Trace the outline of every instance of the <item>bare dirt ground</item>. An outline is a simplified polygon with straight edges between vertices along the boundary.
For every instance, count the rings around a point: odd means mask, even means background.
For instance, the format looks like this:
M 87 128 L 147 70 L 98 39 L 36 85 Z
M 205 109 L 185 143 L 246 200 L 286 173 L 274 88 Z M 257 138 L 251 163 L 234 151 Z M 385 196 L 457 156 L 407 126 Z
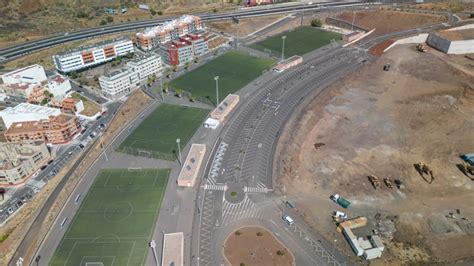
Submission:
M 329 87 L 319 96 L 293 115 L 279 141 L 276 162 L 277 189 L 287 192 L 288 199 L 295 201 L 300 213 L 307 223 L 332 241 L 336 238 L 338 248 L 355 258 L 346 241 L 338 234 L 330 216 L 333 211 L 341 208 L 328 199 L 331 194 L 338 193 L 353 202 L 347 212 L 350 217 L 361 216 L 368 217 L 372 227 L 378 229 L 388 249 L 375 265 L 396 265 L 420 262 L 428 263 L 467 260 L 474 258 L 474 213 L 473 198 L 474 182 L 455 166 L 461 162 L 459 155 L 474 151 L 474 76 L 472 72 L 473 61 L 463 56 L 448 56 L 431 49 L 426 53 L 417 52 L 412 44 L 393 48 L 373 63 L 368 64 Z M 400 179 L 403 183 L 401 189 L 389 189 L 382 183 L 382 188 L 374 190 L 366 177 L 372 174 L 383 178 Z M 434 181 L 429 185 L 418 173 L 412 164 L 424 160 L 434 172 Z M 392 64 L 389 72 L 382 71 L 382 66 L 387 63 Z M 316 150 L 314 143 L 325 143 Z
M 290 251 L 267 230 L 260 227 L 245 227 L 237 230 L 230 235 L 229 235 L 224 244 L 224 255 L 229 265 L 272 265 L 277 266 L 290 265 L 294 265 L 294 258 Z
M 234 36 L 241 38 L 245 37 L 251 33 L 267 25 L 284 17 L 282 14 L 277 16 L 270 16 L 251 18 L 246 18 L 240 19 L 238 24 L 231 21 L 211 22 L 207 24 L 207 26 L 217 30 L 226 32 Z
M 0 243 L 0 265 L 6 265 L 23 238 L 34 219 L 36 211 L 43 205 L 47 198 L 68 171 L 70 167 L 66 167 L 59 173 L 35 196 L 35 200 L 31 201 L 27 204 L 4 225 L 0 229 L 0 235 L 8 235 L 7 239 Z M 82 176 L 101 153 L 102 149 L 98 141 L 88 154 L 79 165 L 57 198 L 40 229 L 37 240 L 31 243 L 28 254 L 25 254 L 25 262 L 33 255 L 41 240 L 46 234 L 51 227 L 52 223 L 76 185 Z M 110 123 L 102 138 L 105 145 L 108 145 L 111 141 L 124 126 L 141 112 L 151 103 L 151 99 L 144 93 L 140 90 L 136 90 L 129 98 L 119 110 L 117 115 Z
M 421 14 L 396 11 L 388 11 L 379 10 L 375 11 L 368 11 L 346 12 L 342 13 L 337 16 L 338 19 L 344 20 L 350 23 L 354 20 L 354 24 L 363 28 L 370 30 L 375 28 L 377 29 L 370 36 L 377 36 L 384 35 L 391 32 L 395 32 L 399 31 L 436 23 L 447 20 L 446 17 L 442 16 L 427 14 Z M 355 21 L 354 18 L 354 13 L 355 15 Z

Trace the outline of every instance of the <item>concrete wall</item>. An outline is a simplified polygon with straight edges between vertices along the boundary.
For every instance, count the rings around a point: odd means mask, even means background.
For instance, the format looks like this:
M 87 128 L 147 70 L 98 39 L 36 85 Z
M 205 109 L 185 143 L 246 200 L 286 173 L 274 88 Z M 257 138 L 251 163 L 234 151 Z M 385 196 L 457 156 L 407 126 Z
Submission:
M 351 30 L 357 30 L 365 32 L 369 31 L 370 30 L 361 27 L 355 26 L 357 25 L 352 25 L 352 23 L 342 20 L 334 18 L 327 17 L 325 20 L 325 23 L 331 25 L 341 28 Z
M 397 45 L 404 44 L 414 44 L 423 43 L 427 41 L 428 35 L 427 33 L 422 33 L 424 34 L 419 34 L 415 36 L 408 37 L 403 39 L 400 39 L 396 41 L 385 49 L 384 52 L 388 51 L 388 50 Z
M 435 33 L 431 33 L 428 37 L 427 40 L 427 44 L 434 48 L 435 48 L 445 53 L 448 53 L 450 46 L 450 41 L 442 37 Z
M 448 52 L 448 54 L 465 54 L 474 53 L 474 39 L 470 40 L 466 40 L 456 41 L 451 42 Z
M 469 24 L 462 26 L 456 27 L 446 30 L 447 31 L 453 31 L 460 30 L 473 29 L 474 27 L 474 22 L 473 24 Z

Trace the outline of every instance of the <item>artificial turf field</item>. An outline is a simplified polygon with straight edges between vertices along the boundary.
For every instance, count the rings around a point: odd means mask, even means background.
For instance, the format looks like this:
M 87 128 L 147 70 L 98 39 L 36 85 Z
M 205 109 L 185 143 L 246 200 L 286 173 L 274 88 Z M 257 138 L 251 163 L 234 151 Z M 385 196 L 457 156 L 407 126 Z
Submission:
M 124 169 L 101 170 L 66 232 L 50 263 L 52 265 L 96 266 L 101 265 L 144 265 L 148 247 L 166 187 L 170 171 L 169 169 L 147 169 L 131 171 Z
M 123 152 L 132 153 L 137 150 L 147 151 L 159 155 L 153 157 L 170 160 L 174 160 L 176 157 L 175 151 L 177 148 L 176 139 L 181 138 L 181 147 L 184 147 L 197 129 L 203 122 L 210 110 L 198 108 L 166 104 L 161 104 L 158 108 L 145 119 L 119 147 L 118 150 Z
M 220 100 L 224 99 L 228 94 L 238 90 L 262 74 L 263 70 L 270 68 L 274 62 L 270 59 L 258 58 L 245 54 L 231 51 L 185 74 L 170 82 L 170 86 L 174 88 L 178 88 L 191 93 L 192 95 L 210 99 L 214 104 L 216 101 L 216 87 L 214 77 L 219 75 L 219 96 Z
M 341 35 L 337 33 L 323 30 L 307 26 L 303 26 L 291 31 L 285 32 L 266 39 L 255 44 L 254 47 L 260 50 L 268 49 L 273 51 L 278 54 L 281 54 L 282 50 L 282 36 L 286 35 L 285 46 L 285 58 L 295 55 L 302 55 L 330 43 L 331 39 L 339 40 L 341 39 Z

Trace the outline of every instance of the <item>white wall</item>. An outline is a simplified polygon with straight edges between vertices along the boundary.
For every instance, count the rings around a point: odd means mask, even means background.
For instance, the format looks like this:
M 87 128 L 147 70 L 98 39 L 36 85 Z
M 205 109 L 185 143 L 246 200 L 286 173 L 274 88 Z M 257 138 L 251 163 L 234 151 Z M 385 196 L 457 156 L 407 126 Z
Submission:
M 447 54 L 467 54 L 474 53 L 474 39 L 472 40 L 466 40 L 456 41 L 452 41 L 449 47 Z
M 415 44 L 422 43 L 426 42 L 427 39 L 429 34 L 425 33 L 421 34 L 419 34 L 415 36 L 408 37 L 406 38 L 400 39 L 396 41 L 384 50 L 384 52 L 388 51 L 388 50 L 397 45 L 404 44 Z

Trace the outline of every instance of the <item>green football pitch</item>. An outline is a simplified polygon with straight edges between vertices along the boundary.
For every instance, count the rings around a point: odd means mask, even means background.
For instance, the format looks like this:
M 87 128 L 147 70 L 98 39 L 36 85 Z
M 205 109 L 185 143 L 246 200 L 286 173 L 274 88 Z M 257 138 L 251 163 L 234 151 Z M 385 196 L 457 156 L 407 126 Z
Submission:
M 285 43 L 285 50 L 284 52 L 285 58 L 295 55 L 302 55 L 330 43 L 332 39 L 337 40 L 341 40 L 341 35 L 337 33 L 323 30 L 307 26 L 303 26 L 291 31 L 285 32 L 266 39 L 253 45 L 256 49 L 263 50 L 268 49 L 281 56 L 282 48 L 282 36 L 286 36 Z
M 197 97 L 210 99 L 214 104 L 216 100 L 216 86 L 214 77 L 219 76 L 218 84 L 219 86 L 219 96 L 220 100 L 224 99 L 228 94 L 237 91 L 262 74 L 264 70 L 269 68 L 273 65 L 274 61 L 270 59 L 259 58 L 245 54 L 236 52 L 229 52 L 201 66 L 170 82 L 170 86 L 174 88 L 178 88 L 188 92 Z
M 100 172 L 67 230 L 49 265 L 93 266 L 104 265 L 144 265 L 148 247 L 166 187 L 170 171 L 169 169 L 137 169 L 133 170 L 123 169 L 108 169 Z
M 119 151 L 139 155 L 148 152 L 154 157 L 169 160 L 175 160 L 176 156 L 175 152 L 177 149 L 176 139 L 180 137 L 181 143 L 181 147 L 183 148 L 204 120 L 208 114 L 210 110 L 198 108 L 166 104 L 161 104 L 158 108 L 145 119 L 118 148 Z

